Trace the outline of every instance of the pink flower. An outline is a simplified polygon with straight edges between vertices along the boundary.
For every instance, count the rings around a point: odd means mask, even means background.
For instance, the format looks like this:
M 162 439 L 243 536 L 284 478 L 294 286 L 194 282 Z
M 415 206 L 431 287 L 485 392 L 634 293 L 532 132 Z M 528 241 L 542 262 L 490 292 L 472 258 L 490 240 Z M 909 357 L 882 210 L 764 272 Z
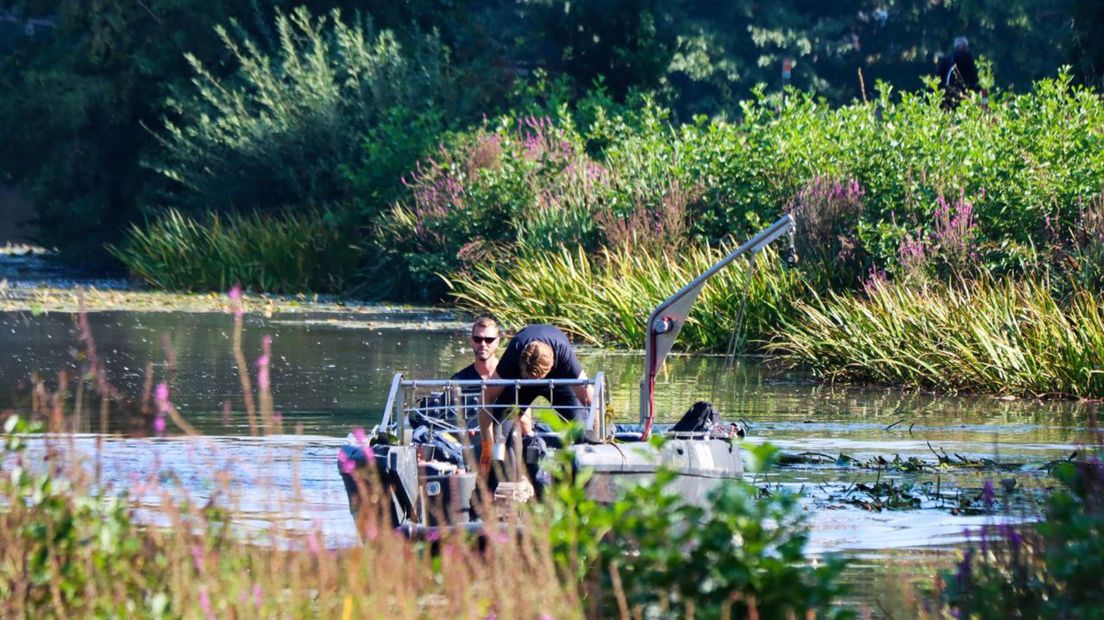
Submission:
M 199 590 L 199 601 L 201 609 L 208 618 L 214 618 L 214 614 L 213 614 L 209 595 L 205 586 L 201 586 Z
M 271 335 L 265 335 L 262 340 L 262 355 L 258 358 L 256 363 L 258 367 L 258 385 L 260 389 L 265 390 L 269 389 L 270 385 L 270 375 L 269 370 L 271 355 L 271 347 L 272 339 Z
M 339 449 L 338 454 L 339 467 L 344 474 L 351 474 L 355 469 L 356 465 L 354 461 L 348 457 L 344 449 Z
M 262 606 L 263 600 L 263 592 L 261 586 L 258 584 L 254 584 L 252 591 L 253 598 L 255 606 L 259 608 Z
M 167 384 L 163 382 L 159 383 L 155 390 L 155 398 L 158 403 L 166 403 L 169 398 L 169 388 Z

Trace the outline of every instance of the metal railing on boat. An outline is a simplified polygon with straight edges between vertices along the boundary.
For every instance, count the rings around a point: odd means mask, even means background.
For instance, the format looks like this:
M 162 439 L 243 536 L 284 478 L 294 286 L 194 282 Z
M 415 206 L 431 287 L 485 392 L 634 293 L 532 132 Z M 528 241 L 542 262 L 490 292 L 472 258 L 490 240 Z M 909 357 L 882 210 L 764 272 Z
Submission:
M 584 428 L 596 431 L 599 437 L 606 437 L 608 433 L 606 415 L 609 399 L 604 373 L 598 371 L 593 378 L 577 379 L 496 379 L 477 380 L 423 379 L 405 378 L 401 372 L 394 375 L 379 429 L 393 429 L 400 441 L 405 441 L 405 425 L 413 413 L 424 421 L 443 430 L 459 430 L 481 410 L 494 414 L 499 411 L 505 412 L 514 408 L 521 410 L 517 398 L 522 388 L 538 388 L 549 400 L 548 404 L 530 404 L 525 407 L 534 410 L 560 410 L 573 407 L 552 401 L 557 387 L 589 387 L 594 390 L 589 407 L 582 404 Z M 506 394 L 511 388 L 515 402 L 485 402 L 486 388 L 501 387 Z

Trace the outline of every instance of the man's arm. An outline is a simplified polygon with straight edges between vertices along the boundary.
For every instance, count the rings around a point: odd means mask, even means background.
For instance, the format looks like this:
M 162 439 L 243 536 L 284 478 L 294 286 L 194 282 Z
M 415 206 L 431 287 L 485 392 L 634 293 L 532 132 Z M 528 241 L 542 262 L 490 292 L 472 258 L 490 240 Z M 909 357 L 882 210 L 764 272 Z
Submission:
M 585 406 L 590 407 L 593 400 L 593 386 L 589 384 L 585 385 L 576 385 L 572 386 L 580 402 Z M 588 378 L 585 371 L 581 371 L 578 379 L 585 380 Z

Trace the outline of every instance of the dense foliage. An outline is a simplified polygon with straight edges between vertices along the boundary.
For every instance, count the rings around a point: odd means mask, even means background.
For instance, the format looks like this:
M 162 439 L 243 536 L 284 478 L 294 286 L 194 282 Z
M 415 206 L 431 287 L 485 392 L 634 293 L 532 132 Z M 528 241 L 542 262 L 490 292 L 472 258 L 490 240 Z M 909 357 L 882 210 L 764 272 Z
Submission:
M 345 21 L 338 11 L 316 20 L 302 7 L 287 15 L 277 12 L 274 33 L 280 47 L 272 54 L 235 24 L 236 36 L 221 26 L 216 29 L 238 70 L 232 78 L 221 79 L 193 55 L 186 56 L 194 71 L 193 91 L 186 99 L 169 99 L 171 116 L 160 136 L 164 151 L 155 168 L 176 185 L 160 198 L 162 202 L 196 210 L 246 210 L 348 204 L 359 194 L 349 170 L 363 166 L 392 182 L 407 170 L 443 124 L 439 116 L 446 93 L 452 92 L 446 55 L 437 37 L 429 36 L 400 43 L 390 31 L 376 32 L 367 20 Z
M 274 0 L 256 3 L 208 2 L 199 8 L 176 0 L 151 0 L 140 4 L 62 0 L 8 0 L 0 4 L 0 122 L 0 183 L 15 185 L 30 198 L 39 217 L 41 241 L 85 262 L 102 257 L 101 242 L 113 240 L 170 192 L 173 204 L 219 209 L 248 205 L 336 208 L 330 201 L 352 197 L 361 211 L 372 215 L 385 205 L 402 169 L 448 128 L 463 128 L 482 114 L 492 117 L 509 109 L 528 109 L 516 96 L 543 75 L 564 86 L 565 100 L 578 100 L 601 79 L 618 102 L 649 91 L 685 122 L 694 113 L 740 117 L 741 103 L 759 82 L 777 94 L 783 58 L 794 59 L 792 84 L 840 103 L 869 94 L 878 78 L 912 91 L 934 69 L 935 55 L 947 52 L 953 36 L 966 35 L 991 69 L 993 86 L 1021 90 L 1067 61 L 1083 81 L 1099 81 L 1101 45 L 1099 8 L 1087 0 L 958 3 L 899 0 L 887 3 L 858 0 L 815 6 L 795 0 L 771 3 L 735 2 L 718 9 L 715 3 L 678 0 L 614 0 L 598 3 L 540 2 L 357 2 L 318 0 L 304 3 L 316 16 L 341 7 L 349 25 L 361 24 L 383 47 L 366 54 L 383 58 L 386 66 L 431 69 L 387 85 L 412 100 L 434 79 L 433 65 L 447 66 L 451 78 L 409 110 L 371 104 L 364 119 L 333 108 L 329 94 L 363 92 L 326 79 L 354 67 L 328 59 L 296 69 L 280 62 L 319 48 L 317 39 L 284 38 L 272 25 L 278 9 L 291 16 L 296 3 Z M 348 119 L 351 132 L 338 138 L 362 137 L 368 148 L 329 171 L 317 155 L 336 152 L 334 143 L 307 146 L 295 140 L 334 135 L 334 119 Z M 215 159 L 232 143 L 231 157 L 252 175 L 265 174 L 247 154 L 285 165 L 269 178 L 273 192 L 236 196 L 241 177 Z M 219 182 L 196 195 L 139 165 L 142 161 L 174 171 L 178 179 L 191 180 L 208 163 Z M 252 77 L 261 85 L 280 75 L 291 79 L 270 103 L 261 102 L 257 89 L 236 90 L 235 83 Z M 195 101 L 194 66 L 207 69 L 198 81 L 209 89 L 221 83 L 242 100 Z M 196 143 L 167 150 L 159 138 L 166 121 Z M 232 22 L 239 24 L 229 38 L 243 47 L 229 51 L 215 28 Z M 204 118 L 205 105 L 234 113 Z M 218 126 L 220 119 L 240 119 L 241 127 Z M 287 106 L 291 93 L 311 95 Z M 354 95 L 352 108 L 367 101 Z

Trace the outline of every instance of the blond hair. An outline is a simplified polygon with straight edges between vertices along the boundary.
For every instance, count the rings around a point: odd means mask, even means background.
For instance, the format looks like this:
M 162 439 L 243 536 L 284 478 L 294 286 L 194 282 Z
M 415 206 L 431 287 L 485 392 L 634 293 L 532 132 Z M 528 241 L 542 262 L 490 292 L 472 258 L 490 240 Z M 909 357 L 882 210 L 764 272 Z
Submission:
M 476 327 L 493 328 L 498 329 L 498 325 L 495 319 L 486 315 L 481 315 L 474 320 L 472 327 L 473 331 Z
M 519 356 L 519 369 L 523 377 L 530 378 L 543 378 L 550 372 L 553 366 L 553 351 L 550 345 L 541 341 L 533 341 L 526 345 Z

